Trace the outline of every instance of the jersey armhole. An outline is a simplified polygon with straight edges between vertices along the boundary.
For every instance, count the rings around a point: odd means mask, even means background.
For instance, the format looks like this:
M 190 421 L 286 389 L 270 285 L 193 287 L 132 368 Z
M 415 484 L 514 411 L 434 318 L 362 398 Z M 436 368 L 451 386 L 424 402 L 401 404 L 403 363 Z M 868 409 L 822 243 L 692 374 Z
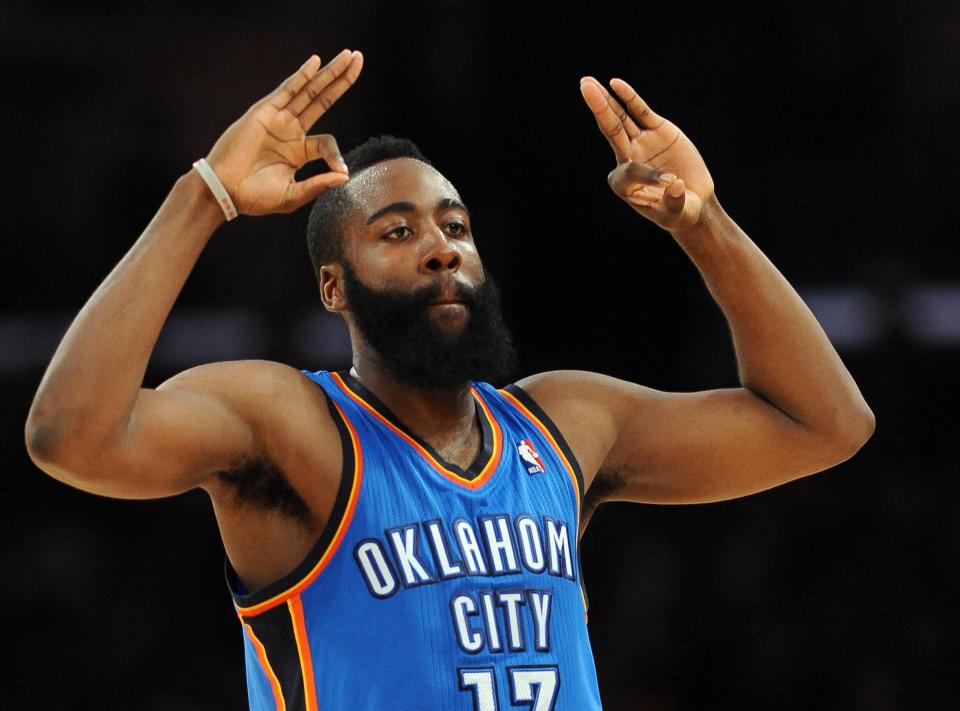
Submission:
M 584 480 L 581 468 L 577 459 L 557 426 L 530 395 L 516 384 L 512 383 L 502 389 L 511 394 L 525 406 L 547 429 L 572 467 L 579 491 L 579 499 L 580 511 L 582 508 L 585 494 L 584 487 Z
M 521 402 L 526 409 L 535 416 L 548 431 L 556 442 L 564 456 L 572 467 L 578 488 L 579 494 L 579 500 L 578 511 L 582 512 L 585 494 L 583 474 L 578 461 L 559 429 L 553 421 L 529 394 L 514 382 L 501 388 Z M 589 601 L 582 569 L 580 552 L 579 536 L 576 536 L 577 560 L 578 573 L 584 605 L 585 615 L 589 607 Z M 577 524 L 578 529 L 580 523 L 578 519 Z
M 321 572 L 336 550 L 351 520 L 358 493 L 360 474 L 358 465 L 361 460 L 358 441 L 352 436 L 353 429 L 346 416 L 321 385 L 331 417 L 337 428 L 341 440 L 342 458 L 341 475 L 336 497 L 329 517 L 318 539 L 302 562 L 292 571 L 280 579 L 253 593 L 249 593 L 225 556 L 225 571 L 228 585 L 239 613 L 243 615 L 257 614 L 285 601 L 311 583 Z

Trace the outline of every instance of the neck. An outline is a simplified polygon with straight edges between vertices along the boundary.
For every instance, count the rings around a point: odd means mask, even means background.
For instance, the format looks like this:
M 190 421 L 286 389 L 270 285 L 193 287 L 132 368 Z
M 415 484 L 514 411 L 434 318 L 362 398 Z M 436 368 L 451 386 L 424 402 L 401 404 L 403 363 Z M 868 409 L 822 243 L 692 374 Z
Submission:
M 476 411 L 469 381 L 452 388 L 429 388 L 400 382 L 393 378 L 372 349 L 356 349 L 351 374 L 384 403 L 405 425 L 425 438 L 436 436 L 452 436 L 459 432 L 470 431 L 474 428 Z

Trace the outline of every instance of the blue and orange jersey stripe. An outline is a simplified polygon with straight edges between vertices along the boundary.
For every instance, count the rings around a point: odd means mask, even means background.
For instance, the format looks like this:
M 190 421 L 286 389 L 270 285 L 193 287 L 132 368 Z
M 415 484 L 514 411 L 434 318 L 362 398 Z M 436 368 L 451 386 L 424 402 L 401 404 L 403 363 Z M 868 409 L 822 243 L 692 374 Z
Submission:
M 277 711 L 286 711 L 286 706 L 280 685 L 275 673 L 270 664 L 264 646 L 256 636 L 249 624 L 242 623 L 243 628 L 255 650 L 257 658 L 269 682 L 274 699 Z
M 317 699 L 311 650 L 305 624 L 302 600 L 298 594 L 287 601 L 293 623 L 294 634 L 304 685 L 305 711 L 317 711 Z
M 491 454 L 486 464 L 475 478 L 467 479 L 448 469 L 440 462 L 426 448 L 384 416 L 372 405 L 350 388 L 338 373 L 331 373 L 332 378 L 344 393 L 367 412 L 417 451 L 429 465 L 449 481 L 471 490 L 477 490 L 485 484 L 496 470 L 501 456 L 503 435 L 499 424 L 494 417 L 489 407 L 475 387 L 470 388 L 491 428 L 493 441 Z
M 354 463 L 353 480 L 345 511 L 329 544 L 314 567 L 298 582 L 286 590 L 260 603 L 246 607 L 236 606 L 238 614 L 242 617 L 250 617 L 255 616 L 289 600 L 310 585 L 323 571 L 341 544 L 352 521 L 362 484 L 363 472 L 363 455 L 358 432 L 338 404 L 334 404 L 348 430 L 354 454 Z
M 560 445 L 547 426 L 536 415 L 511 393 L 504 389 L 498 389 L 498 392 L 531 421 L 550 444 L 563 464 L 573 485 L 576 504 L 576 525 L 578 533 L 581 519 L 581 500 L 583 495 L 578 478 L 572 465 Z M 581 579 L 580 594 L 584 607 L 585 620 L 587 616 L 588 604 L 585 591 Z M 579 549 L 579 541 L 577 543 Z
M 580 518 L 580 504 L 582 497 L 579 483 L 572 464 L 565 455 L 562 448 L 542 421 L 511 393 L 503 389 L 497 390 L 502 395 L 534 424 L 544 437 L 549 442 L 564 465 L 573 485 L 576 496 L 577 526 L 579 526 Z

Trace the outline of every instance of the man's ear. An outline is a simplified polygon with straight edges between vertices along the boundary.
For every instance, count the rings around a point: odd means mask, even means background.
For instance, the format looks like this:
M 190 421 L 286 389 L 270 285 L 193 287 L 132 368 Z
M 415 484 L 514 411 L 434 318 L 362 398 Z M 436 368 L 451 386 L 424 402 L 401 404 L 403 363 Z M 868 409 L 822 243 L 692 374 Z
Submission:
M 321 266 L 318 278 L 319 287 L 322 301 L 327 311 L 338 313 L 344 311 L 346 307 L 343 286 L 343 272 L 340 264 L 335 263 Z

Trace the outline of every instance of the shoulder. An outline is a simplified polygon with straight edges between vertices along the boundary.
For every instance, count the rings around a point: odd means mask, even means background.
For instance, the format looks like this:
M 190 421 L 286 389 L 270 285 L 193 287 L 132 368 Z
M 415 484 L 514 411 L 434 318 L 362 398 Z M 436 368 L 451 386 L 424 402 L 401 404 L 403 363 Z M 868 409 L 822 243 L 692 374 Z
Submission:
M 223 361 L 201 364 L 180 372 L 163 382 L 157 389 L 173 388 L 194 389 L 228 393 L 236 391 L 252 389 L 251 394 L 263 395 L 281 390 L 286 391 L 300 387 L 309 382 L 300 370 L 288 365 L 274 361 L 257 359 Z
M 515 385 L 521 388 L 539 403 L 547 411 L 557 410 L 561 416 L 565 410 L 576 410 L 584 416 L 597 417 L 607 420 L 615 417 L 617 410 L 646 396 L 658 392 L 650 388 L 600 373 L 578 370 L 556 370 L 531 375 L 517 381 Z
M 322 388 L 317 383 L 295 367 L 275 361 L 255 359 L 212 362 L 192 367 L 173 376 L 159 385 L 156 390 L 181 390 L 200 393 L 213 398 L 234 412 L 252 427 L 268 450 L 283 449 L 302 437 L 312 437 L 325 432 L 332 438 L 337 436 L 336 426 L 327 404 L 327 399 Z
M 281 403 L 294 397 L 294 404 L 302 399 L 314 400 L 317 395 L 322 396 L 322 389 L 302 372 L 294 367 L 274 361 L 256 359 L 213 362 L 199 365 L 180 372 L 161 383 L 156 390 L 175 389 L 197 391 L 216 397 L 231 405 L 244 409 L 248 407 L 261 408 L 275 401 Z
M 628 383 L 595 372 L 576 370 L 557 370 L 530 375 L 512 384 L 532 399 L 560 431 L 577 459 L 583 472 L 586 487 L 589 488 L 618 435 L 617 394 Z

